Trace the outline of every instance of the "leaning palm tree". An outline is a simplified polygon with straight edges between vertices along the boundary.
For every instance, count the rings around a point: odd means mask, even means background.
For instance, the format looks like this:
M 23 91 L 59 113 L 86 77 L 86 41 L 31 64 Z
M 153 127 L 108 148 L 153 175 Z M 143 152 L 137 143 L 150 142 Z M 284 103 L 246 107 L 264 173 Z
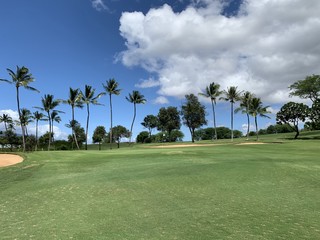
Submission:
M 49 94 L 45 94 L 43 98 L 42 96 L 41 103 L 42 101 L 42 107 L 34 107 L 41 110 L 45 112 L 46 112 L 48 121 L 49 123 L 49 138 L 48 147 L 48 151 L 50 150 L 51 142 L 52 131 L 51 130 L 51 111 L 52 111 L 59 105 L 60 101 L 58 100 L 54 100 L 54 96 Z M 59 111 L 57 112 L 61 112 L 63 111 Z M 57 111 L 56 109 L 55 111 Z
M 247 91 L 241 96 L 240 101 L 240 105 L 239 107 L 235 109 L 235 113 L 241 111 L 241 113 L 246 114 L 247 118 L 247 132 L 246 137 L 247 135 L 247 140 L 249 139 L 250 125 L 250 107 L 252 99 L 254 96 L 255 95 L 248 91 Z
M 234 104 L 235 102 L 240 100 L 241 91 L 239 91 L 238 92 L 237 87 L 233 86 L 230 87 L 226 89 L 228 90 L 224 90 L 223 92 L 225 96 L 220 98 L 221 99 L 227 101 L 229 101 L 231 105 L 231 141 L 233 141 L 233 118 L 234 112 L 233 107 L 234 109 Z
M 35 111 L 33 114 L 33 118 L 36 122 L 36 143 L 35 150 L 36 152 L 39 144 L 38 133 L 38 122 L 44 120 L 44 114 L 38 111 Z
M 138 91 L 133 91 L 131 95 L 129 92 L 129 96 L 125 98 L 130 102 L 133 103 L 134 107 L 134 113 L 133 120 L 131 125 L 130 132 L 129 144 L 131 143 L 132 133 L 134 123 L 136 116 L 136 104 L 143 104 L 147 101 L 146 100 L 142 94 Z
M 92 89 L 92 86 L 85 85 L 85 91 L 81 93 L 83 103 L 85 103 L 87 107 L 87 116 L 86 127 L 86 131 L 85 136 L 86 134 L 85 150 L 87 150 L 88 129 L 89 125 L 90 114 L 90 110 L 89 106 L 90 104 L 97 105 L 103 105 L 99 103 L 98 104 L 98 99 L 102 96 L 106 94 L 104 92 L 100 93 L 96 96 L 94 96 L 95 94 L 95 89 Z
M 213 116 L 213 121 L 215 134 L 214 139 L 217 140 L 217 132 L 216 125 L 215 108 L 217 98 L 221 95 L 222 91 L 219 91 L 220 85 L 213 82 L 208 85 L 210 86 L 207 86 L 204 93 L 200 93 L 198 94 L 204 97 L 209 98 L 210 98 L 212 106 Z
M 272 113 L 266 109 L 270 107 L 268 106 L 263 107 L 262 103 L 260 98 L 257 98 L 253 97 L 250 106 L 250 115 L 252 115 L 254 117 L 255 121 L 256 132 L 257 140 L 259 139 L 258 132 L 258 127 L 257 116 L 265 117 L 267 118 L 271 118 L 265 114 Z
M 2 123 L 3 121 L 5 128 L 6 132 L 8 129 L 7 123 L 8 124 L 13 123 L 13 121 L 11 117 L 7 114 L 2 114 L 4 115 L 0 116 L 0 123 Z
M 75 89 L 69 88 L 69 98 L 66 100 L 62 100 L 62 102 L 71 106 L 72 112 L 72 120 L 70 121 L 74 122 L 75 121 L 74 110 L 76 107 L 79 108 L 83 108 L 82 95 L 80 90 L 79 89 Z M 80 150 L 79 143 L 78 145 L 77 137 L 75 133 L 75 129 L 73 124 L 71 124 L 72 132 L 73 139 L 75 143 L 78 150 Z
M 0 80 L 0 81 L 4 81 L 11 84 L 14 84 L 16 88 L 16 95 L 17 105 L 19 117 L 19 122 L 21 126 L 22 130 L 22 132 L 23 152 L 25 152 L 26 145 L 25 140 L 25 131 L 22 122 L 20 106 L 20 100 L 19 91 L 20 87 L 24 87 L 25 89 L 39 92 L 38 90 L 28 85 L 35 80 L 33 78 L 31 73 L 29 73 L 29 69 L 23 66 L 21 68 L 17 66 L 16 68 L 16 72 L 10 69 L 6 69 L 11 77 L 11 80 L 1 79 Z
M 106 91 L 109 95 L 110 105 L 110 139 L 110 149 L 112 149 L 112 135 L 113 121 L 112 116 L 112 95 L 119 95 L 121 91 L 121 89 L 118 89 L 118 82 L 114 79 L 109 79 L 106 83 L 106 85 L 103 84 L 103 86 Z
M 54 122 L 60 123 L 61 121 L 61 119 L 59 115 L 59 112 L 55 110 L 54 109 L 51 113 L 51 125 L 52 139 L 53 137 L 52 142 L 54 142 L 54 129 L 53 131 L 54 124 L 53 126 Z

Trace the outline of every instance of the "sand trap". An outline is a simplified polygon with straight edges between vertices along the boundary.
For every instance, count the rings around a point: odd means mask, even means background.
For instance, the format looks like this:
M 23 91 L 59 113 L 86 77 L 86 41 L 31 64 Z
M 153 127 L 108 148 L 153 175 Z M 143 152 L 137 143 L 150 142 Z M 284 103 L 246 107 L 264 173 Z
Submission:
M 23 159 L 21 156 L 13 154 L 0 154 L 0 167 L 4 167 L 12 165 L 19 163 L 20 163 L 24 160 Z

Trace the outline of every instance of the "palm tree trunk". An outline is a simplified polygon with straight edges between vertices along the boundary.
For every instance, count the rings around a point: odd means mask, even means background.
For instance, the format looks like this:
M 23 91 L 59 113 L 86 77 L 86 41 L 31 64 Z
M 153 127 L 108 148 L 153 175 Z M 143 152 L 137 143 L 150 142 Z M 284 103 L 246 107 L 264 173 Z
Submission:
M 6 133 L 8 131 L 6 122 L 4 122 Z
M 136 115 L 136 105 L 134 102 L 134 115 L 130 130 L 130 133 L 129 144 L 131 144 L 132 134 L 133 126 L 135 121 Z
M 247 117 L 247 125 L 248 123 L 247 132 L 247 140 L 249 140 L 250 125 L 250 118 L 248 113 L 246 113 Z
M 85 146 L 85 150 L 87 150 L 87 145 L 88 133 L 89 119 L 90 114 L 89 107 L 89 103 L 87 103 L 87 116 L 86 131 L 86 139 Z
M 80 150 L 78 143 L 77 138 L 74 127 L 74 107 L 72 107 L 72 124 L 73 122 L 72 127 L 72 135 L 73 133 L 75 143 L 78 150 Z
M 258 133 L 258 129 L 257 116 L 255 116 L 255 124 L 256 130 L 257 142 L 259 138 Z
M 110 131 L 109 138 L 110 136 L 109 140 L 110 144 L 110 149 L 112 149 L 112 136 L 113 138 L 112 134 L 113 122 L 113 118 L 112 113 L 113 115 L 112 108 L 112 96 L 110 92 L 109 96 L 110 102 L 109 100 L 110 104 Z
M 50 151 L 51 145 L 51 118 L 49 110 L 47 113 L 48 115 L 49 129 L 49 140 L 48 147 L 48 151 Z
M 25 134 L 24 127 L 22 123 L 21 113 L 20 108 L 19 93 L 19 89 L 20 88 L 16 87 L 16 93 L 17 103 L 19 118 L 20 124 L 22 131 L 22 136 L 23 148 L 23 152 L 25 152 L 25 146 L 26 148 L 25 144 L 26 146 L 25 141 Z
M 231 101 L 231 141 L 233 141 L 233 104 Z
M 214 139 L 217 140 L 218 139 L 217 136 L 216 122 L 215 111 L 214 104 L 213 100 L 211 100 L 212 106 L 213 116 L 214 128 L 215 134 Z
M 38 139 L 38 120 L 36 120 L 36 142 L 35 151 L 37 151 L 39 142 Z

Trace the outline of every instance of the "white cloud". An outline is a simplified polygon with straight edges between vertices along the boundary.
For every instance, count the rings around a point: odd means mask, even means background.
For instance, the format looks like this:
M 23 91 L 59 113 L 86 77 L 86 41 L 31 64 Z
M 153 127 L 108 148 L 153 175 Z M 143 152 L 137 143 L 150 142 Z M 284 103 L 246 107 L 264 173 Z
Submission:
M 180 98 L 189 93 L 197 93 L 211 82 L 216 82 L 220 84 L 222 89 L 235 84 L 239 89 L 251 91 L 268 103 L 283 103 L 290 100 L 288 94 L 288 86 L 299 79 L 304 79 L 306 75 L 316 74 L 320 61 L 320 17 L 318 13 L 320 6 L 320 1 L 316 0 L 301 1 L 283 0 L 247 0 L 242 4 L 240 13 L 236 16 L 228 18 L 221 14 L 222 8 L 221 1 L 215 0 L 196 0 L 182 12 L 174 12 L 170 6 L 166 4 L 160 8 L 152 9 L 145 15 L 141 12 L 123 13 L 120 22 L 120 32 L 126 42 L 127 50 L 121 53 L 119 57 L 125 66 L 140 66 L 153 73 L 157 74 L 157 80 L 139 83 L 143 86 L 152 83 L 159 83 L 159 96 L 172 96 Z
M 160 86 L 160 82 L 152 78 L 144 80 L 140 80 L 138 84 L 135 84 L 135 87 L 142 88 L 148 88 Z
M 109 10 L 107 6 L 105 4 L 103 0 L 91 0 L 92 4 L 92 7 L 98 11 Z
M 162 96 L 160 96 L 156 98 L 153 102 L 155 104 L 165 104 L 169 103 L 169 101 L 166 97 Z

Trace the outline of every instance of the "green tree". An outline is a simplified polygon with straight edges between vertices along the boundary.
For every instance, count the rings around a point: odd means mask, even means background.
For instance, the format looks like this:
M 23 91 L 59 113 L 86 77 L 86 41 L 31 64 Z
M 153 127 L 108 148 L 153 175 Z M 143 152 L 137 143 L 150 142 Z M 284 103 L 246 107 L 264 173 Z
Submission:
M 228 90 L 224 90 L 223 93 L 226 96 L 219 98 L 226 101 L 229 101 L 231 105 L 231 141 L 233 141 L 234 135 L 233 130 L 234 112 L 233 107 L 234 109 L 234 104 L 235 102 L 240 100 L 240 97 L 242 92 L 237 90 L 237 87 L 233 86 L 230 87 L 226 89 Z
M 87 144 L 88 132 L 90 116 L 90 104 L 95 105 L 103 105 L 99 103 L 98 100 L 101 96 L 105 95 L 105 93 L 99 93 L 96 97 L 95 94 L 95 89 L 92 89 L 92 86 L 86 85 L 85 84 L 85 88 L 84 92 L 81 93 L 83 103 L 86 104 L 87 108 L 87 112 L 86 131 L 86 135 L 85 150 L 87 150 Z
M 146 103 L 146 100 L 142 94 L 138 91 L 136 91 L 134 90 L 131 95 L 129 92 L 129 96 L 125 98 L 131 103 L 133 103 L 134 108 L 134 112 L 133 119 L 130 130 L 130 134 L 129 143 L 131 143 L 131 140 L 133 132 L 133 126 L 135 121 L 136 115 L 136 105 L 138 104 L 142 104 Z
M 101 144 L 104 140 L 106 136 L 107 133 L 104 126 L 97 126 L 93 133 L 92 139 L 93 141 L 93 143 L 99 143 L 99 150 L 101 150 Z
M 218 89 L 220 89 L 220 85 L 213 82 L 208 85 L 210 86 L 207 86 L 204 93 L 200 93 L 198 94 L 204 97 L 209 98 L 210 98 L 211 102 L 213 115 L 214 139 L 218 140 L 217 139 L 216 121 L 215 110 L 215 108 L 216 102 L 218 98 L 222 93 L 223 92 Z
M 313 102 L 314 102 L 320 98 L 320 76 L 318 75 L 311 75 L 313 76 L 308 76 L 303 80 L 299 80 L 293 84 L 289 86 L 290 91 L 291 89 L 290 96 L 297 96 L 304 99 L 309 99 Z
M 52 130 L 51 130 L 53 138 L 54 136 L 54 122 L 60 123 L 61 121 L 61 117 L 60 119 L 59 112 L 54 110 L 51 112 L 51 126 Z M 54 138 L 51 140 L 54 141 Z
M 110 145 L 110 149 L 112 149 L 112 135 L 113 121 L 113 117 L 112 100 L 112 95 L 119 95 L 121 91 L 122 90 L 118 88 L 118 82 L 114 79 L 109 79 L 106 83 L 106 85 L 103 84 L 103 86 L 106 91 L 109 95 L 110 111 L 110 139 L 109 137 Z
M 181 122 L 179 112 L 177 108 L 178 107 L 173 107 L 172 106 L 165 108 L 163 107 L 159 109 L 158 118 L 158 127 L 157 125 L 158 130 L 162 131 L 163 132 L 167 132 L 167 134 L 170 140 L 170 138 L 171 132 L 176 129 L 177 130 L 179 130 L 181 126 Z
M 68 141 L 73 144 L 74 140 L 78 141 L 74 143 L 76 144 L 78 151 L 82 146 L 82 145 L 85 141 L 86 136 L 85 135 L 85 131 L 83 127 L 82 128 L 80 124 L 78 121 L 74 120 L 73 121 L 71 120 L 68 125 L 67 123 L 66 126 L 74 130 L 74 131 L 73 135 L 69 135 L 68 137 Z
M 205 116 L 206 115 L 205 106 L 200 103 L 198 99 L 198 97 L 193 94 L 188 94 L 190 95 L 185 95 L 186 101 L 181 107 L 181 111 L 180 113 L 182 117 L 183 124 L 187 126 L 188 127 L 191 134 L 191 137 L 193 143 L 194 141 L 194 135 L 195 129 L 199 128 L 207 123 Z
M 29 124 L 29 123 L 33 122 L 33 118 L 30 110 L 26 109 L 27 108 L 22 108 L 21 111 L 21 123 L 23 126 L 24 131 L 25 131 L 24 135 L 27 136 L 28 136 L 28 132 L 27 127 Z
M 255 121 L 256 132 L 257 140 L 259 139 L 258 125 L 257 118 L 258 116 L 262 117 L 271 118 L 265 114 L 267 114 L 271 112 L 267 110 L 269 107 L 270 106 L 266 106 L 264 107 L 262 103 L 260 98 L 257 98 L 255 97 L 251 99 L 250 107 L 249 110 L 249 114 L 253 116 Z
M 130 137 L 130 131 L 124 127 L 120 125 L 113 127 L 113 140 L 117 143 L 117 147 L 120 148 L 120 143 L 122 138 L 126 138 Z
M 73 139 L 75 143 L 78 150 L 80 149 L 79 142 L 77 138 L 77 134 L 75 132 L 75 128 L 77 125 L 71 123 L 78 123 L 75 119 L 75 108 L 83 108 L 82 95 L 80 90 L 78 89 L 69 88 L 69 98 L 66 100 L 62 100 L 62 102 L 71 106 L 72 114 L 72 118 L 70 126 L 71 126 Z
M 17 66 L 16 68 L 16 72 L 15 72 L 8 68 L 7 70 L 10 76 L 11 76 L 11 80 L 4 79 L 0 79 L 0 81 L 4 81 L 11 84 L 15 85 L 16 91 L 17 108 L 18 108 L 19 119 L 20 125 L 22 129 L 22 138 L 23 152 L 25 152 L 26 145 L 25 138 L 25 133 L 24 126 L 22 123 L 21 113 L 20 106 L 20 98 L 19 91 L 20 87 L 24 87 L 25 89 L 34 91 L 39 92 L 38 90 L 28 85 L 34 81 L 34 79 L 31 73 L 29 73 L 29 69 L 23 66 L 21 68 Z
M 7 123 L 8 124 L 13 123 L 13 121 L 11 117 L 7 114 L 2 114 L 4 115 L 0 116 L 0 123 L 1 123 L 3 122 L 5 127 L 5 131 L 9 130 L 8 129 Z
M 48 140 L 48 150 L 49 152 L 51 145 L 52 129 L 51 122 L 52 124 L 51 117 L 51 113 L 53 110 L 59 112 L 63 112 L 62 111 L 54 110 L 59 104 L 61 102 L 58 100 L 54 100 L 54 96 L 50 94 L 45 94 L 43 98 L 41 99 L 42 107 L 34 107 L 47 113 L 47 119 L 49 123 Z
M 249 139 L 250 125 L 250 108 L 252 100 L 252 99 L 254 96 L 254 94 L 253 94 L 248 91 L 246 91 L 240 98 L 240 105 L 239 107 L 235 109 L 235 113 L 241 111 L 241 113 L 246 114 L 247 118 L 247 132 L 246 137 L 247 135 L 247 140 Z
M 37 151 L 39 145 L 38 132 L 38 125 L 39 121 L 41 121 L 45 120 L 44 118 L 44 114 L 38 111 L 35 111 L 33 114 L 33 118 L 36 122 L 36 137 L 35 135 L 36 140 L 35 151 Z
M 310 110 L 310 114 L 309 119 L 310 117 L 310 122 L 306 123 L 309 125 L 310 130 L 320 130 L 320 99 L 314 101 Z
M 156 116 L 152 115 L 147 115 L 144 119 L 142 123 L 140 124 L 144 127 L 147 128 L 149 133 L 149 137 L 151 137 L 152 129 L 156 128 L 158 125 L 158 118 Z
M 309 110 L 308 106 L 302 103 L 289 102 L 287 103 L 281 107 L 280 111 L 278 112 L 276 116 L 276 120 L 278 124 L 288 124 L 296 133 L 295 137 L 293 138 L 296 139 L 299 135 L 299 129 L 298 125 L 300 121 L 304 122 L 309 115 Z
M 151 136 L 148 131 L 144 131 L 140 132 L 137 136 L 137 143 L 145 143 L 148 138 L 149 140 Z

